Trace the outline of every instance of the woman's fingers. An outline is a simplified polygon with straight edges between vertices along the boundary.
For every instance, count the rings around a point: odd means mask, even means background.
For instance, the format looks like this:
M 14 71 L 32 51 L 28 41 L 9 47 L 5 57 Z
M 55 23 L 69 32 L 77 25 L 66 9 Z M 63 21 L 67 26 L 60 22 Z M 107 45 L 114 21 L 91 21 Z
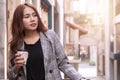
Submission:
M 20 56 L 22 55 L 18 53 L 14 55 L 16 56 L 15 57 L 14 62 L 16 67 L 20 67 L 24 65 L 25 61 L 23 60 L 25 59 Z
M 15 55 L 14 62 L 15 63 L 14 68 L 14 72 L 17 73 L 18 73 L 19 70 L 21 66 L 22 66 L 26 63 L 25 62 L 24 58 L 22 58 L 20 53 L 16 53 Z
M 25 63 L 24 59 L 16 59 L 15 62 L 15 64 L 24 64 Z

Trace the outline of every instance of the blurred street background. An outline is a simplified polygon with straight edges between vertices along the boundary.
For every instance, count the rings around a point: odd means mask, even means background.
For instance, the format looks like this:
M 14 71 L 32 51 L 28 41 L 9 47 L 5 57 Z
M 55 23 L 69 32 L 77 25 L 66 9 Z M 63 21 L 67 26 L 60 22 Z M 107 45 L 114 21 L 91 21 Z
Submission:
M 86 77 L 92 80 L 120 80 L 120 75 L 119 77 L 120 71 L 120 41 L 120 0 L 0 0 L 0 12 L 1 10 L 0 17 L 0 68 L 0 80 L 7 80 L 7 69 L 8 65 L 9 47 L 8 43 L 10 42 L 11 38 L 11 32 L 10 27 L 12 19 L 13 13 L 17 5 L 27 2 L 31 3 L 35 5 L 45 26 L 52 30 L 56 32 L 60 39 L 61 43 L 63 46 L 70 62 L 75 68 L 75 69 L 85 77 Z M 61 73 L 64 79 L 65 75 L 62 73 Z

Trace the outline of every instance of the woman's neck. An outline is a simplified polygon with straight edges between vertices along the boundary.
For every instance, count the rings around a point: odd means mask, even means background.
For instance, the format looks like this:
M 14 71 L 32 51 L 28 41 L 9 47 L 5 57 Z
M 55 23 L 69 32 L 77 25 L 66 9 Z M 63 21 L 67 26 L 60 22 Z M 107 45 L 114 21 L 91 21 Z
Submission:
M 32 38 L 39 35 L 39 32 L 35 30 L 36 31 L 26 31 L 25 34 L 26 39 L 27 38 L 31 38 L 32 36 Z
M 34 44 L 40 37 L 40 33 L 36 31 L 27 31 L 25 34 L 25 35 L 24 39 L 25 43 L 30 44 Z

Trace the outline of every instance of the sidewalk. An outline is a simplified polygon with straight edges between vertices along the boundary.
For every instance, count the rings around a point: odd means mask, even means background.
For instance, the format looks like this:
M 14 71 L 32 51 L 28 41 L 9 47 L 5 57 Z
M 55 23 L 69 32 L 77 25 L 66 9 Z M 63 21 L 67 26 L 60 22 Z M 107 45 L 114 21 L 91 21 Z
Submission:
M 96 66 L 90 66 L 88 62 L 90 60 L 85 59 L 85 60 L 81 62 L 81 60 L 79 59 L 75 60 L 77 59 L 73 59 L 73 57 L 69 56 L 68 57 L 69 59 L 71 64 L 76 68 L 81 75 L 91 80 L 105 80 L 104 76 L 97 76 L 97 70 Z M 79 64 L 79 65 L 78 66 L 78 64 Z
M 97 76 L 97 70 L 96 66 L 90 66 L 87 62 L 83 62 L 79 64 L 79 67 L 78 72 L 83 76 L 91 80 L 105 80 L 103 76 Z

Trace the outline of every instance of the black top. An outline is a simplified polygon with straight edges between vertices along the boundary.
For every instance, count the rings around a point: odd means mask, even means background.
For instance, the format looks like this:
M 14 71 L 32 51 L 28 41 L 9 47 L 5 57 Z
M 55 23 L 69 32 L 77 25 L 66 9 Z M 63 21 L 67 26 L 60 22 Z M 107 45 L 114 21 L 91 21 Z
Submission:
M 25 51 L 26 49 L 29 53 L 29 54 L 26 66 L 27 70 L 27 80 L 45 80 L 45 76 L 44 63 L 44 59 L 41 45 L 40 40 L 40 39 L 34 44 L 26 44 L 25 42 Z

